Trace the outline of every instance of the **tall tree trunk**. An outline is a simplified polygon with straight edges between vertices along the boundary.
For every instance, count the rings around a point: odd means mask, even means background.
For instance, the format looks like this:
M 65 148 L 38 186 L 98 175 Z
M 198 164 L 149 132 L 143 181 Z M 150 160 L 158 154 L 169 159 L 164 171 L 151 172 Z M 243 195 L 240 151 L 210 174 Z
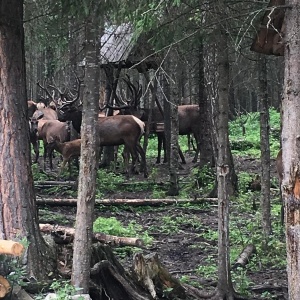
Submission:
M 0 149 L 0 235 L 1 239 L 7 239 L 18 240 L 23 238 L 27 238 L 29 245 L 28 250 L 25 255 L 28 273 L 38 280 L 48 279 L 48 274 L 55 270 L 56 266 L 56 260 L 55 255 L 51 252 L 40 235 L 31 167 L 30 147 L 29 138 L 29 128 L 27 114 L 26 88 L 25 75 L 24 48 L 23 15 L 23 1 L 17 0 L 2 0 L 0 6 L 0 68 L 1 72 L 0 89 L 0 134 L 1 138 Z
M 282 140 L 283 158 L 283 171 L 282 194 L 285 207 L 286 240 L 287 250 L 287 266 L 289 299 L 292 300 L 300 299 L 300 265 L 300 238 L 300 207 L 299 203 L 300 195 L 300 146 L 299 142 L 300 122 L 300 109 L 299 105 L 300 99 L 300 79 L 299 75 L 300 71 L 300 46 L 299 42 L 300 38 L 300 25 L 299 2 L 296 0 L 287 0 L 285 4 L 288 8 L 285 11 L 285 22 L 286 26 L 284 35 L 286 41 L 284 50 L 285 66 L 284 90 L 282 106 L 283 114 Z
M 200 144 L 198 145 L 200 150 L 200 168 L 208 164 L 208 165 L 212 166 L 214 163 L 214 159 L 213 155 L 212 146 L 211 136 L 212 134 L 210 129 L 212 128 L 210 103 L 207 96 L 205 92 L 204 79 L 204 56 L 203 58 L 204 52 L 203 45 L 202 40 L 199 46 L 198 69 L 199 74 L 198 81 L 198 87 L 199 85 L 198 94 L 198 101 L 200 110 L 199 131 L 199 138 Z
M 216 17 L 219 23 L 216 27 L 216 34 L 218 39 L 217 52 L 218 80 L 218 93 L 217 104 L 218 108 L 217 125 L 217 140 L 218 150 L 217 169 L 218 191 L 218 281 L 216 299 L 235 299 L 235 294 L 231 278 L 230 267 L 230 255 L 229 232 L 229 211 L 230 195 L 234 195 L 235 187 L 233 183 L 233 176 L 235 176 L 229 142 L 229 128 L 228 126 L 229 120 L 228 116 L 229 112 L 229 69 L 228 48 L 226 26 L 226 21 L 221 21 L 224 16 L 224 12 L 226 8 L 224 0 L 220 0 L 215 2 L 215 6 Z
M 174 196 L 179 194 L 178 167 L 178 134 L 179 130 L 178 121 L 178 87 L 176 83 L 177 68 L 176 59 L 172 60 L 171 57 L 175 53 L 170 51 L 167 55 L 170 56 L 167 58 L 168 64 L 168 70 L 171 75 L 168 79 L 167 89 L 165 93 L 166 97 L 164 101 L 164 112 L 165 122 L 164 120 L 165 128 L 166 144 L 169 169 L 169 178 L 170 182 L 169 189 L 167 193 L 170 196 Z
M 78 193 L 78 199 L 76 221 L 76 230 L 74 240 L 74 252 L 73 259 L 72 282 L 74 286 L 82 289 L 80 293 L 88 293 L 89 289 L 90 268 L 93 220 L 93 214 L 95 198 L 95 190 L 98 160 L 99 141 L 97 132 L 98 114 L 99 86 L 99 75 L 100 73 L 98 61 L 98 57 L 100 47 L 99 42 L 99 34 L 97 20 L 97 16 L 94 9 L 88 19 L 86 25 L 86 46 L 85 50 L 86 56 L 86 67 L 85 88 L 83 96 L 83 113 L 81 137 L 82 141 Z
M 267 81 L 266 56 L 260 56 L 258 63 L 259 81 L 258 96 L 259 100 L 260 112 L 260 129 L 261 151 L 261 198 L 262 224 L 264 240 L 265 245 L 267 245 L 268 238 L 271 232 L 271 222 L 270 199 L 270 155 L 269 132 L 269 109 L 268 100 Z

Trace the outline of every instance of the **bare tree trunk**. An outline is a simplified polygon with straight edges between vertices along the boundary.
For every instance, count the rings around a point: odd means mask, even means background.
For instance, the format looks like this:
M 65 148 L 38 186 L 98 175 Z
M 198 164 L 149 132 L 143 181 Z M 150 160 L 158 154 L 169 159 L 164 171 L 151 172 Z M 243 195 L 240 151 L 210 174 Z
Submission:
M 284 91 L 282 106 L 283 113 L 282 142 L 283 174 L 282 191 L 282 195 L 285 206 L 285 214 L 286 234 L 287 256 L 288 291 L 290 300 L 295 300 L 300 298 L 300 269 L 299 265 L 300 259 L 300 216 L 300 207 L 299 203 L 300 195 L 300 175 L 299 171 L 300 165 L 300 146 L 299 142 L 300 122 L 300 109 L 299 105 L 300 99 L 300 63 L 299 59 L 300 55 L 300 32 L 299 23 L 300 25 L 299 2 L 296 0 L 287 0 L 285 4 L 289 8 L 285 10 L 285 22 L 286 26 L 284 36 L 286 41 L 284 50 L 285 66 Z
M 170 196 L 174 196 L 179 194 L 178 164 L 178 135 L 179 131 L 178 120 L 178 88 L 176 84 L 177 78 L 176 79 L 177 71 L 176 73 L 177 68 L 176 59 L 172 59 L 174 52 L 168 52 L 169 57 L 167 58 L 168 64 L 168 69 L 170 76 L 168 79 L 167 90 L 165 93 L 167 97 L 164 102 L 165 122 L 165 127 L 166 145 L 168 158 L 170 183 L 168 192 L 166 193 Z
M 73 259 L 72 282 L 75 287 L 83 289 L 79 293 L 88 293 L 89 289 L 90 268 L 92 239 L 93 214 L 95 199 L 95 188 L 97 171 L 98 159 L 99 141 L 97 132 L 98 114 L 99 86 L 99 76 L 100 72 L 98 63 L 99 45 L 99 24 L 97 24 L 97 16 L 95 12 L 95 6 L 92 12 L 86 23 L 86 47 L 85 51 L 86 55 L 86 69 L 85 88 L 83 96 L 83 112 L 81 138 L 82 139 L 81 148 L 81 158 L 79 178 L 78 196 L 78 200 L 76 220 L 76 230 L 74 240 L 74 252 Z
M 27 112 L 24 52 L 23 11 L 23 1 L 15 0 L 6 0 L 1 2 L 0 9 L 1 22 L 0 23 L 0 68 L 1 72 L 0 89 L 0 134 L 1 138 L 0 149 L 0 235 L 1 239 L 7 239 L 18 240 L 23 238 L 27 238 L 29 245 L 28 250 L 25 255 L 28 273 L 34 278 L 40 280 L 48 278 L 48 273 L 55 271 L 56 263 L 55 255 L 50 252 L 41 235 L 39 229 L 32 174 L 30 161 L 31 161 L 30 153 L 29 132 Z
M 222 21 L 222 17 L 224 18 L 225 5 L 224 0 L 220 0 L 215 2 L 215 6 L 216 17 L 219 23 L 216 27 L 216 33 L 218 41 L 217 50 L 218 80 L 218 93 L 217 104 L 218 108 L 217 127 L 217 138 L 218 152 L 217 169 L 218 191 L 218 277 L 218 281 L 216 299 L 226 299 L 228 300 L 235 299 L 235 294 L 231 278 L 230 267 L 230 255 L 229 232 L 229 211 L 230 195 L 234 195 L 235 189 L 233 182 L 233 174 L 235 177 L 229 142 L 229 130 L 228 126 L 229 120 L 228 116 L 229 112 L 229 70 L 228 49 L 226 27 L 226 21 Z
M 258 92 L 260 111 L 260 128 L 261 150 L 261 197 L 262 225 L 264 240 L 266 246 L 267 244 L 268 238 L 271 232 L 270 189 L 270 156 L 269 133 L 269 108 L 268 101 L 267 80 L 266 57 L 261 55 L 258 61 L 259 83 L 259 88 Z
M 199 138 L 200 144 L 198 145 L 200 150 L 200 168 L 208 164 L 211 166 L 214 164 L 214 158 L 212 148 L 211 134 L 212 134 L 210 129 L 212 128 L 211 115 L 210 103 L 207 96 L 205 92 L 204 79 L 204 51 L 202 41 L 199 47 L 198 68 L 199 75 L 198 82 L 199 87 L 198 94 L 198 101 L 200 109 L 199 132 Z

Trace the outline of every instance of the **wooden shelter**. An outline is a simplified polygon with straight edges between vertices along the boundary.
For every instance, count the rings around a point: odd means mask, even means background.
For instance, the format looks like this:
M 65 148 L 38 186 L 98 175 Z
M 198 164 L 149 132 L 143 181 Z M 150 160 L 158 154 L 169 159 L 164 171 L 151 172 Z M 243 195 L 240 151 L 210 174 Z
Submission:
M 284 55 L 283 35 L 284 27 L 285 4 L 285 0 L 270 0 L 265 12 L 254 40 L 250 49 L 253 51 L 269 55 L 275 55 L 280 56 Z
M 159 59 L 157 55 L 153 55 L 153 50 L 147 41 L 147 37 L 145 34 L 141 35 L 136 34 L 132 25 L 128 23 L 125 23 L 117 26 L 112 26 L 105 28 L 104 34 L 101 38 L 100 63 L 102 68 L 108 65 L 118 68 L 136 68 L 140 72 L 148 71 L 150 69 L 157 69 Z

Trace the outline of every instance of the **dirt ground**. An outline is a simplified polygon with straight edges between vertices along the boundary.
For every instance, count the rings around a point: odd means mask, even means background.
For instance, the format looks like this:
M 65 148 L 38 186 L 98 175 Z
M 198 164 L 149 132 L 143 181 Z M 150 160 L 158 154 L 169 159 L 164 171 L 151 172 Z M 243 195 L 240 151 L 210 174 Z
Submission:
M 203 278 L 201 273 L 196 270 L 201 270 L 201 266 L 210 264 L 216 267 L 217 249 L 217 240 L 211 240 L 203 233 L 217 232 L 218 219 L 217 202 L 210 202 L 199 205 L 177 205 L 159 206 L 139 208 L 126 206 L 118 207 L 95 207 L 95 217 L 115 217 L 126 226 L 132 220 L 142 227 L 143 232 L 147 231 L 153 239 L 152 244 L 141 249 L 128 250 L 124 257 L 124 251 L 115 249 L 116 254 L 123 253 L 118 258 L 125 268 L 129 270 L 131 265 L 132 259 L 135 251 L 140 251 L 144 254 L 157 253 L 161 261 L 175 278 L 185 278 L 205 291 L 211 291 L 216 285 L 216 274 L 214 270 L 211 278 Z M 247 270 L 247 278 L 250 288 L 248 299 L 287 299 L 287 278 L 285 269 L 273 267 L 267 268 L 259 265 L 256 272 Z M 52 222 L 51 216 L 60 214 L 64 216 L 63 223 L 58 225 L 74 225 L 76 211 L 76 207 L 52 207 L 40 207 L 40 223 Z M 235 167 L 238 172 L 245 171 L 255 173 L 259 172 L 259 161 L 248 158 L 235 159 Z M 152 191 L 143 192 L 134 191 L 123 193 L 116 191 L 105 196 L 109 198 L 138 198 L 142 199 L 151 197 Z M 166 175 L 168 170 L 166 165 L 162 164 L 158 166 L 157 180 L 166 183 L 167 179 Z M 187 163 L 180 172 L 182 182 L 195 165 L 191 162 L 192 157 L 188 157 Z M 274 163 L 272 160 L 272 174 L 275 174 Z M 146 180 L 141 176 L 137 176 L 135 180 Z M 47 195 L 41 195 L 41 191 L 38 191 L 39 196 L 47 197 Z M 246 219 L 250 216 L 245 215 L 240 217 Z M 166 219 L 169 223 L 166 227 Z M 173 225 L 172 220 L 176 221 Z

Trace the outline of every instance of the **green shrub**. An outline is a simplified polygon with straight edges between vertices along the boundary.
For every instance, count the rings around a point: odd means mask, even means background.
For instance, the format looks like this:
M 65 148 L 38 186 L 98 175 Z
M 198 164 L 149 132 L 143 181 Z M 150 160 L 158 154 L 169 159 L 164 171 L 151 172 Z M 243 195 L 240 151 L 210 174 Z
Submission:
M 243 156 L 247 156 L 260 157 L 260 118 L 258 112 L 255 112 L 242 115 L 229 123 L 230 142 L 232 149 L 232 153 L 238 155 Z M 273 108 L 269 108 L 270 122 L 270 148 L 272 157 L 276 156 L 279 149 L 280 139 L 280 114 Z

